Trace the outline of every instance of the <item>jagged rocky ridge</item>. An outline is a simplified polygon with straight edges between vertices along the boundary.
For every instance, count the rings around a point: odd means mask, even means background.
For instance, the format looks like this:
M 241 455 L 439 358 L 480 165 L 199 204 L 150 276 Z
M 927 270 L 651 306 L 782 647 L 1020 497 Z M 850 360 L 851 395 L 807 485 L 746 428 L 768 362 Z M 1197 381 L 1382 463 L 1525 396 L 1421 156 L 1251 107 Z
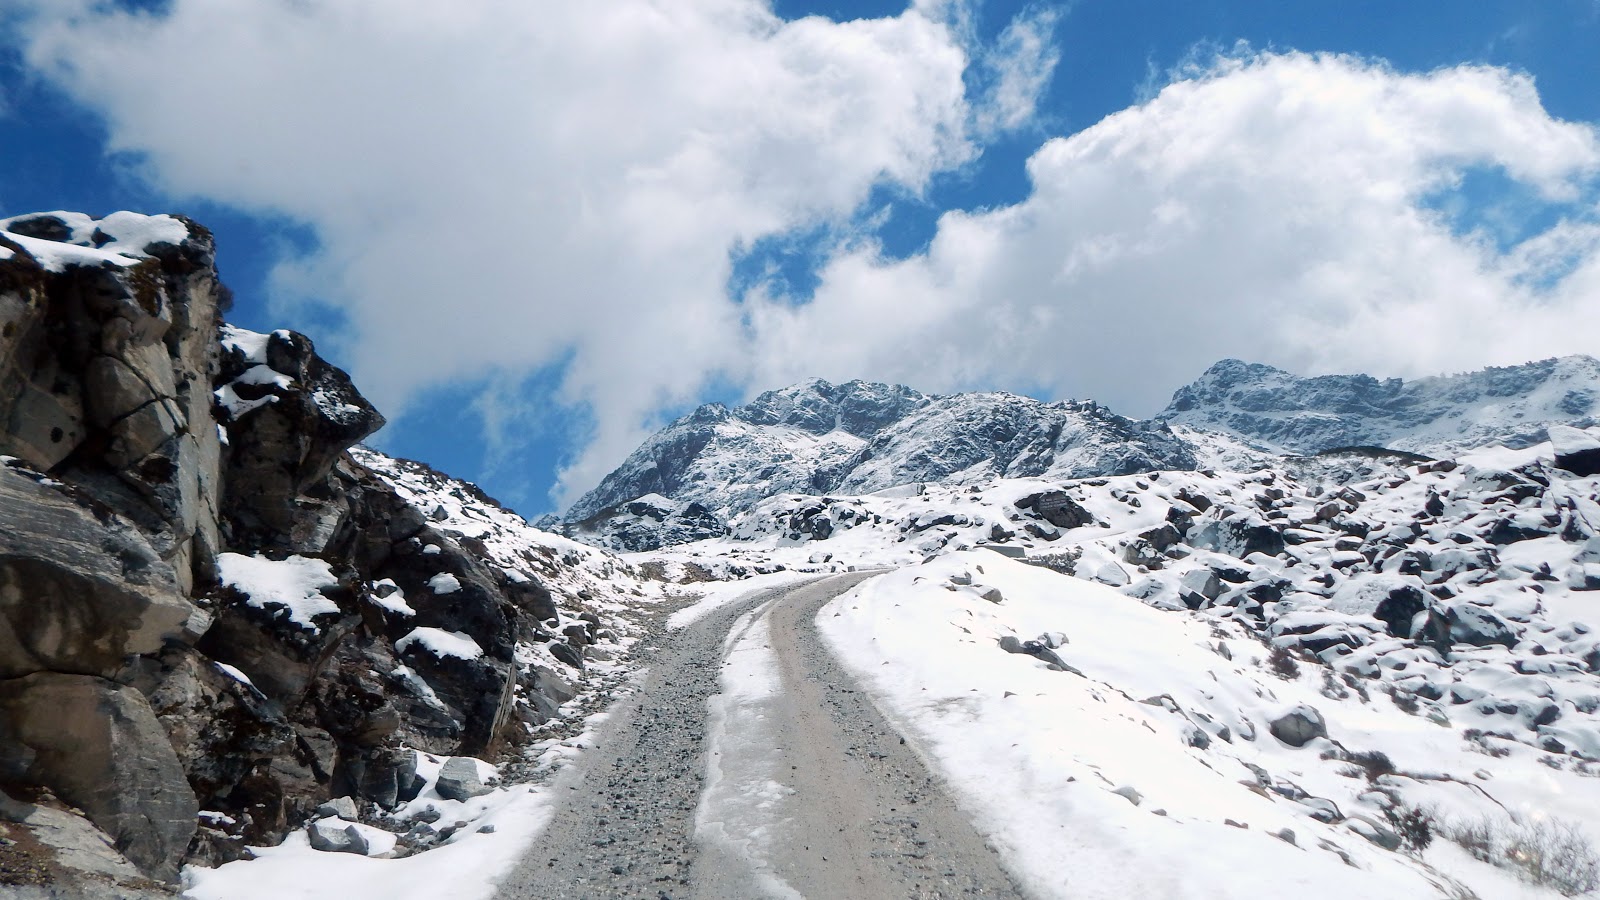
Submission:
M 216 864 L 280 840 L 332 797 L 350 796 L 352 815 L 378 814 L 416 794 L 418 749 L 443 757 L 487 754 L 522 741 L 572 697 L 592 645 L 620 638 L 606 601 L 618 590 L 641 590 L 636 571 L 602 552 L 536 531 L 474 489 L 423 467 L 354 447 L 384 422 L 343 373 L 317 356 L 309 339 L 293 332 L 253 333 L 223 326 L 213 239 L 204 228 L 182 217 L 51 213 L 0 220 L 0 619 L 0 818 L 31 835 L 32 857 L 14 840 L 0 847 L 14 889 L 47 895 L 146 897 L 187 863 Z
M 651 549 L 726 533 L 727 520 L 767 497 L 787 492 L 860 494 L 916 482 L 973 482 L 998 477 L 1071 477 L 1193 467 L 1196 463 L 1189 446 L 1162 426 L 1129 420 L 1091 402 L 1045 403 L 1008 393 L 976 393 L 945 396 L 925 395 L 905 387 L 854 381 L 840 385 L 814 380 L 765 394 L 734 410 L 717 403 L 703 406 L 654 435 L 566 513 L 567 533 L 584 540 L 627 550 Z

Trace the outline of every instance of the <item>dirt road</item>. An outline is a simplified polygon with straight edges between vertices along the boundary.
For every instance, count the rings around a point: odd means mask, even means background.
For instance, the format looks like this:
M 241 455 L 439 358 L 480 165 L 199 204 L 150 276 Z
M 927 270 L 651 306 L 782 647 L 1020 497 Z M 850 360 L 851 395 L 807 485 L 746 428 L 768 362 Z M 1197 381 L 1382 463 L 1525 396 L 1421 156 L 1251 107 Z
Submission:
M 857 573 L 761 591 L 658 638 L 643 660 L 650 671 L 640 690 L 622 705 L 565 791 L 570 795 L 530 854 L 503 884 L 502 900 L 637 898 L 680 900 L 747 900 L 764 897 L 822 900 L 892 900 L 896 898 L 1021 897 L 983 840 L 910 750 L 831 657 L 812 623 L 819 607 L 871 574 Z

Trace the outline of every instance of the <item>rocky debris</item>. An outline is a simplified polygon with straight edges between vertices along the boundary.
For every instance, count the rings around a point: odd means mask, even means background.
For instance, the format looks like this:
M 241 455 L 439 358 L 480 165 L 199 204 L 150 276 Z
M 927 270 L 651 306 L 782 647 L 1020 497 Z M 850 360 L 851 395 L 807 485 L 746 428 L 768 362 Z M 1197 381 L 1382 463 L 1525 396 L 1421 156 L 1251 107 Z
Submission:
M 352 798 L 345 796 L 335 798 L 320 805 L 315 812 L 317 816 L 323 818 L 332 816 L 347 821 L 358 821 L 358 814 L 356 804 Z
M 1321 714 L 1314 708 L 1307 705 L 1300 705 L 1271 720 L 1269 724 L 1270 733 L 1284 743 L 1294 747 L 1302 747 L 1313 740 L 1327 736 L 1326 724 Z

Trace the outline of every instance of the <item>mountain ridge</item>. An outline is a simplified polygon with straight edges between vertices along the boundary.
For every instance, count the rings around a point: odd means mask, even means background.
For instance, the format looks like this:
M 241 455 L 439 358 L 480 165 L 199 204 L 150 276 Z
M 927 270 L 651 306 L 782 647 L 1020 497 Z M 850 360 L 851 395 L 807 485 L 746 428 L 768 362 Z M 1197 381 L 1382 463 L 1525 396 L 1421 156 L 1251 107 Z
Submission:
M 1225 358 L 1176 391 L 1166 409 L 1148 421 L 1127 418 L 1092 400 L 1042 401 L 1002 391 L 928 395 L 909 387 L 857 380 L 836 384 L 815 378 L 763 393 L 741 407 L 707 403 L 658 431 L 566 512 L 561 528 L 571 536 L 615 549 L 644 550 L 722 535 L 730 521 L 768 498 L 784 494 L 865 494 L 914 483 L 967 483 L 995 477 L 1060 479 L 1259 464 L 1265 458 L 1364 446 L 1437 457 L 1496 442 L 1520 448 L 1542 440 L 1550 424 L 1585 426 L 1600 423 L 1600 362 L 1589 356 L 1569 356 L 1454 375 L 1382 380 L 1364 374 L 1300 376 L 1269 365 Z

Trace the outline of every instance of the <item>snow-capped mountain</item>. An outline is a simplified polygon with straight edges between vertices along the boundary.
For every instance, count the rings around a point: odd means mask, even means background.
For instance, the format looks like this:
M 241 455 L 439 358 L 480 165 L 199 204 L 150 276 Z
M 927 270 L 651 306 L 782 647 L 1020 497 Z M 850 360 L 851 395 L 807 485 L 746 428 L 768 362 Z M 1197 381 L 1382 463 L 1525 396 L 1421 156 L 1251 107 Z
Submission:
M 1380 380 L 1367 375 L 1331 375 L 1303 377 L 1269 366 L 1228 359 L 1215 364 L 1193 383 L 1178 390 L 1158 421 L 1230 436 L 1274 453 L 1314 453 L 1339 447 L 1376 446 L 1440 457 L 1497 441 L 1516 448 L 1542 441 L 1550 424 L 1592 425 L 1600 421 L 1600 361 L 1588 356 L 1577 355 L 1456 375 Z
M 966 483 L 1001 477 L 1076 477 L 1195 467 L 1191 447 L 1164 427 L 1122 418 L 1094 402 L 1043 402 L 1004 392 L 929 396 L 905 387 L 854 381 L 841 385 L 814 380 L 764 394 L 734 410 L 717 403 L 703 406 L 654 435 L 566 514 L 570 534 L 633 551 L 716 535 L 726 519 L 767 498 L 784 493 L 867 493 L 917 482 Z

